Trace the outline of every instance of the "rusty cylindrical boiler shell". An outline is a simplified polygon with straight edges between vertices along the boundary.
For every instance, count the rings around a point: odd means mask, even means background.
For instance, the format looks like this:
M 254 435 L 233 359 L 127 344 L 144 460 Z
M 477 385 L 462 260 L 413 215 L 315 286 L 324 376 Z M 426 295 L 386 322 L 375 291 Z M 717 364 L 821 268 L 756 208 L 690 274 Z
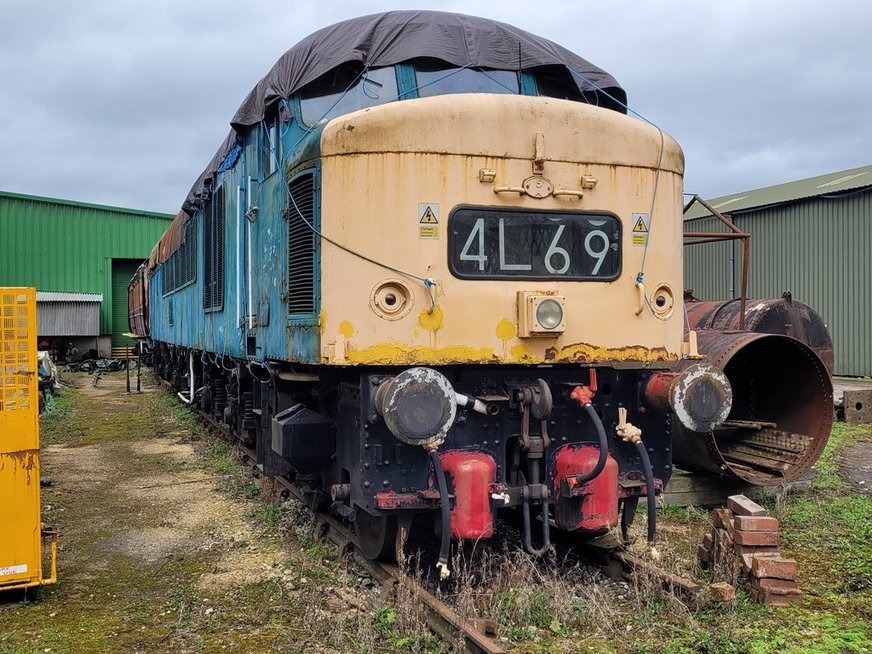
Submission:
M 832 383 L 825 366 L 815 352 L 805 344 L 788 336 L 742 332 L 699 330 L 697 334 L 699 352 L 724 371 L 732 388 L 733 402 L 727 421 L 711 432 L 699 433 L 684 429 L 676 421 L 673 436 L 673 458 L 676 466 L 736 477 L 756 485 L 770 486 L 796 479 L 818 459 L 827 442 L 833 422 Z
M 780 299 L 749 299 L 746 303 L 744 330 L 751 332 L 786 335 L 794 338 L 807 345 L 816 352 L 824 364 L 830 376 L 833 374 L 834 362 L 833 342 L 822 316 L 805 303 L 793 299 L 789 292 L 785 292 Z M 705 302 L 692 300 L 685 303 L 689 328 L 722 331 L 740 330 L 741 316 L 741 305 L 739 299 L 722 302 Z

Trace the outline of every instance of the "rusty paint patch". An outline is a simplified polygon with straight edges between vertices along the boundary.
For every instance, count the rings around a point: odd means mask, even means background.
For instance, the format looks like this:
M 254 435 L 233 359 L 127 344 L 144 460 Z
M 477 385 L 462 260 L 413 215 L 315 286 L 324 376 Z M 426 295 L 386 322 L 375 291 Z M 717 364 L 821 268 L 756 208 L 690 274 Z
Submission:
M 7 461 L 11 463 L 12 471 L 15 472 L 19 470 L 31 471 L 39 468 L 39 449 L 30 449 L 4 453 L 0 454 L 0 469 L 6 469 Z
M 347 356 L 347 362 L 354 364 L 378 364 L 401 365 L 428 364 L 478 363 L 500 363 L 500 359 L 491 348 L 473 348 L 466 346 L 450 346 L 435 348 L 422 346 L 418 347 L 390 343 L 376 345 L 360 350 L 350 347 Z
M 534 356 L 526 344 L 520 343 L 513 346 L 509 349 L 509 354 L 512 361 L 524 362 L 533 360 Z
M 545 360 L 549 362 L 571 362 L 576 363 L 626 361 L 652 362 L 657 361 L 670 361 L 679 359 L 678 353 L 671 353 L 664 347 L 650 348 L 636 345 L 617 348 L 610 348 L 584 343 L 573 343 L 560 348 L 552 347 L 545 351 Z
M 648 348 L 641 346 L 632 346 L 624 348 L 606 348 L 583 343 L 545 350 L 543 357 L 537 356 L 524 343 L 511 346 L 508 356 L 498 354 L 493 348 L 477 348 L 461 345 L 434 347 L 403 345 L 395 343 L 381 343 L 362 349 L 355 349 L 349 345 L 346 361 L 351 364 L 381 364 L 394 365 L 488 363 L 564 363 L 659 362 L 677 360 L 679 356 L 671 354 L 664 348 Z

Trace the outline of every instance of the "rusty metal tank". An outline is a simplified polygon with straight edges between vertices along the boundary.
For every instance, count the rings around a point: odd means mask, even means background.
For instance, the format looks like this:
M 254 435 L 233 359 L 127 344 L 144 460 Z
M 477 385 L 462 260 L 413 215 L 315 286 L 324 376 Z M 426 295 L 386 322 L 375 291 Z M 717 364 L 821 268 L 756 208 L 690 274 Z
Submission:
M 830 376 L 833 374 L 834 362 L 833 343 L 825 322 L 820 314 L 806 304 L 793 298 L 791 292 L 785 291 L 779 299 L 749 299 L 746 303 L 744 330 L 757 333 L 780 334 L 795 338 L 813 349 L 823 362 Z M 739 299 L 722 302 L 709 302 L 699 301 L 691 296 L 685 298 L 687 317 L 690 329 L 699 329 L 725 331 L 741 330 L 741 304 Z
M 813 349 L 796 338 L 778 334 L 697 330 L 699 352 L 725 373 L 733 393 L 732 407 L 726 421 L 711 431 L 704 433 L 690 431 L 676 423 L 673 432 L 673 460 L 678 467 L 735 477 L 756 485 L 769 486 L 795 480 L 816 461 L 825 447 L 833 423 L 832 382 L 827 368 Z

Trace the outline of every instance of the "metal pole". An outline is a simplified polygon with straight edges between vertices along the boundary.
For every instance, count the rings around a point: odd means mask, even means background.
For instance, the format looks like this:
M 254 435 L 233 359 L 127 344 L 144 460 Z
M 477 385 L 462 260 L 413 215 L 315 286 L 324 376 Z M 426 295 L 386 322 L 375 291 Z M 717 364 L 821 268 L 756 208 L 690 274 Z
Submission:
M 141 340 L 138 344 L 137 370 L 137 393 L 141 393 L 141 378 L 142 356 L 142 344 Z
M 745 313 L 747 301 L 747 295 L 749 268 L 750 250 L 750 236 L 743 239 L 744 250 L 743 253 L 742 280 L 740 316 L 740 330 L 745 330 Z
M 130 380 L 129 368 L 130 356 L 130 349 L 128 346 L 126 349 L 126 386 L 127 390 L 126 391 L 129 395 L 131 391 Z

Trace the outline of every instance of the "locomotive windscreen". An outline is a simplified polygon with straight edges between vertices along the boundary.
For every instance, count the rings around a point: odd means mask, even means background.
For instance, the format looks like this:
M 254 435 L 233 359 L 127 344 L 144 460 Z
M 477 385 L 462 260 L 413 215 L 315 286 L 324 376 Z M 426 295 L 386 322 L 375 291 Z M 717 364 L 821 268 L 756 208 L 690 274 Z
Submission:
M 454 210 L 449 218 L 448 231 L 449 266 L 453 275 L 465 279 L 520 279 L 609 281 L 618 278 L 621 270 L 621 223 L 614 214 L 587 212 L 537 211 L 471 207 L 462 207 Z

